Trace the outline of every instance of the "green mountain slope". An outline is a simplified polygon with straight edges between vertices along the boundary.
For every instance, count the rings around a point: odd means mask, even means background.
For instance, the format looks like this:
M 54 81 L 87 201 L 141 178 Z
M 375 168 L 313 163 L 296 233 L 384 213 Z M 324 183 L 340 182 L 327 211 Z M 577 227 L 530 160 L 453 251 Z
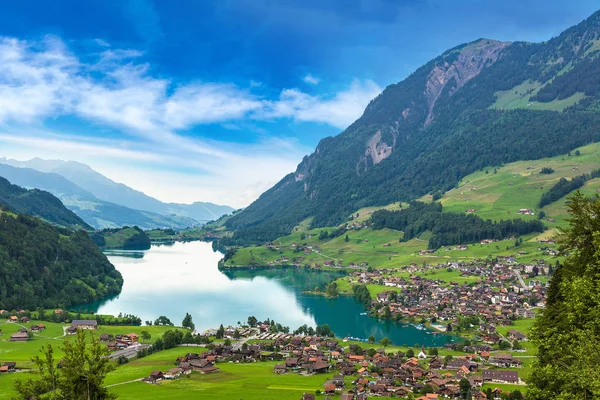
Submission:
M 106 249 L 142 250 L 150 249 L 151 245 L 151 240 L 147 233 L 136 226 L 132 227 L 127 227 L 111 229 L 106 229 L 94 232 L 91 234 L 91 238 L 94 243 L 100 247 Z
M 62 226 L 76 229 L 81 228 L 92 229 L 83 220 L 63 205 L 60 200 L 48 192 L 36 189 L 28 190 L 10 183 L 7 179 L 0 177 L 0 202 L 12 210 L 19 213 L 23 213 L 39 217 L 51 223 Z
M 237 231 L 233 238 L 225 240 L 223 244 L 234 245 L 264 242 L 286 234 L 302 221 L 312 216 L 311 227 L 338 225 L 352 212 L 359 208 L 415 199 L 429 193 L 445 192 L 454 188 L 463 177 L 484 167 L 522 160 L 532 160 L 563 154 L 576 147 L 600 140 L 599 86 L 592 77 L 600 73 L 599 51 L 595 44 L 600 36 L 600 12 L 586 20 L 546 43 L 505 43 L 483 39 L 451 49 L 420 68 L 402 82 L 389 86 L 368 105 L 362 117 L 337 136 L 323 139 L 313 154 L 304 158 L 294 173 L 288 175 L 245 210 L 227 221 L 227 227 Z M 506 98 L 509 92 L 521 93 L 525 101 L 518 103 Z
M 75 232 L 53 226 L 39 219 L 23 214 L 16 214 L 8 212 L 0 212 L 0 309 L 34 309 L 38 307 L 64 307 L 74 304 L 90 302 L 112 294 L 117 294 L 121 289 L 123 281 L 120 274 L 90 239 L 86 232 L 82 230 Z

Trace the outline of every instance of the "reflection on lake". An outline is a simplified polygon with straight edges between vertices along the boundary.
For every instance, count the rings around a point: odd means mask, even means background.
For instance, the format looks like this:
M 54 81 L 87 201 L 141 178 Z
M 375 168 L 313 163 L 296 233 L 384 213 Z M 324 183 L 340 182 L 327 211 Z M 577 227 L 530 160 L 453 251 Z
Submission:
M 187 311 L 191 314 L 198 330 L 218 327 L 220 323 L 233 325 L 253 314 L 260 320 L 268 318 L 294 329 L 303 324 L 314 325 L 328 323 L 338 336 L 349 336 L 365 338 L 373 334 L 377 339 L 387 336 L 396 344 L 441 345 L 452 338 L 442 335 L 433 335 L 415 328 L 389 321 L 380 321 L 361 314 L 366 310 L 350 296 L 335 299 L 303 294 L 304 290 L 321 287 L 341 274 L 332 272 L 315 272 L 303 269 L 287 268 L 260 270 L 239 270 L 222 272 L 216 267 L 223 254 L 213 251 L 210 243 L 200 242 L 190 242 L 154 246 L 148 251 L 111 251 L 106 253 L 110 260 L 124 277 L 123 291 L 118 297 L 78 307 L 80 309 L 116 315 L 121 312 L 138 315 L 143 321 L 153 320 L 162 315 L 169 317 L 175 324 L 179 324 Z

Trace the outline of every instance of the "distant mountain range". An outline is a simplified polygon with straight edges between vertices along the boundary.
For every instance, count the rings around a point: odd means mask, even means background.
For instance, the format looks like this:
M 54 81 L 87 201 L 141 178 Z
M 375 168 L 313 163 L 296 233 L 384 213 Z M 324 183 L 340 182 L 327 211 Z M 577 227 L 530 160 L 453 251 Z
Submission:
M 111 228 L 136 225 L 143 229 L 162 228 L 178 229 L 198 225 L 234 211 L 231 207 L 200 202 L 190 204 L 164 203 L 141 192 L 111 180 L 84 164 L 72 161 L 46 160 L 37 158 L 27 161 L 20 161 L 0 158 L 0 175 L 15 184 L 28 188 L 35 188 L 45 190 L 57 196 L 66 206 L 90 225 L 96 228 Z
M 421 67 L 403 81 L 390 85 L 368 105 L 362 116 L 339 135 L 321 140 L 313 154 L 305 157 L 298 167 L 243 211 L 227 220 L 226 227 L 237 232 L 225 241 L 227 245 L 241 245 L 266 242 L 289 233 L 304 220 L 312 227 L 334 226 L 342 222 L 353 212 L 363 207 L 389 204 L 398 201 L 410 201 L 427 194 L 438 195 L 452 189 L 464 176 L 488 166 L 496 166 L 519 160 L 531 160 L 563 154 L 576 147 L 600 140 L 600 11 L 545 43 L 508 42 L 480 39 L 451 49 Z

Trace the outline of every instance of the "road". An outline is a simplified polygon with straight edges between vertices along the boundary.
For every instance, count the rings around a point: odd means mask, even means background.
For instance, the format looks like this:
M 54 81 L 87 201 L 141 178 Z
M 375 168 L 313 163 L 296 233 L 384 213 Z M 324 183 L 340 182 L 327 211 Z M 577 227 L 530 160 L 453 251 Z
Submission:
M 139 350 L 150 347 L 150 345 L 146 344 L 137 344 L 139 345 L 131 346 L 123 350 L 117 351 L 109 355 L 109 359 L 115 360 L 119 358 L 120 356 L 124 356 L 129 359 L 130 359 L 134 358 Z
M 251 335 L 251 336 L 246 337 L 232 344 L 232 349 L 233 351 L 237 351 L 241 349 L 242 345 L 247 342 L 247 341 L 255 338 L 255 335 Z
M 524 290 L 528 290 L 528 288 L 525 283 L 519 271 L 515 269 L 511 270 L 514 272 L 518 279 L 520 283 Z

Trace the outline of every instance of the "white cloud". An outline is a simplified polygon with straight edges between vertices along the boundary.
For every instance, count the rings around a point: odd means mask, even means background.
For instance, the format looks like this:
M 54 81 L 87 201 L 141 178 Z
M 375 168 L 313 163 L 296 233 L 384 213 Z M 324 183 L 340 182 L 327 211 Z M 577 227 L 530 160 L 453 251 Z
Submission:
M 153 76 L 151 66 L 139 61 L 144 54 L 134 49 L 109 49 L 81 58 L 72 53 L 58 37 L 48 36 L 39 41 L 27 41 L 0 37 L 0 128 L 0 156 L 25 158 L 29 156 L 70 159 L 90 164 L 113 179 L 144 191 L 162 200 L 190 202 L 196 200 L 208 200 L 240 207 L 245 206 L 276 181 L 293 170 L 304 154 L 310 150 L 293 141 L 279 140 L 272 137 L 251 145 L 239 145 L 183 135 L 184 130 L 203 124 L 220 123 L 224 126 L 239 127 L 244 119 L 269 120 L 284 118 L 296 121 L 325 123 L 342 129 L 360 116 L 365 105 L 382 90 L 373 82 L 354 80 L 346 90 L 323 95 L 309 95 L 297 89 L 283 89 L 278 98 L 270 99 L 253 93 L 254 83 L 247 89 L 228 83 L 201 82 L 175 83 L 167 78 Z M 45 120 L 63 116 L 71 116 L 119 131 L 121 139 L 105 139 L 98 133 L 94 136 L 84 130 L 66 135 L 42 129 Z M 183 165 L 188 169 L 185 173 L 176 171 Z M 109 43 L 95 42 L 104 47 Z
M 288 117 L 298 121 L 309 122 L 307 121 L 325 123 L 340 128 L 344 128 L 356 120 L 362 113 L 368 102 L 381 92 L 381 88 L 374 82 L 370 80 L 364 81 L 354 80 L 348 89 L 335 93 L 333 97 L 313 96 L 302 92 L 297 89 L 286 89 L 282 91 L 278 100 L 269 103 L 269 107 L 264 110 L 264 115 L 273 118 Z
M 307 83 L 311 85 L 316 85 L 320 83 L 321 79 L 317 78 L 310 74 L 307 74 L 303 79 L 305 83 Z

